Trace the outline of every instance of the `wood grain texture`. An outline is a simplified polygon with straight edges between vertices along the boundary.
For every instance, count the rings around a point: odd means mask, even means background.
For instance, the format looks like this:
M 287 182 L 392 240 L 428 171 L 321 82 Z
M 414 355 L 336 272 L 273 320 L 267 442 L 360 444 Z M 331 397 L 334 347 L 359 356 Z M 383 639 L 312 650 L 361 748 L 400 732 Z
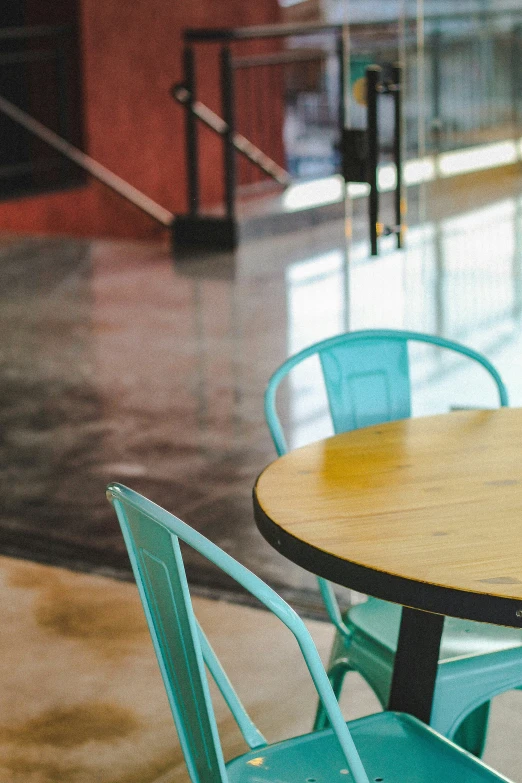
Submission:
M 468 411 L 388 423 L 339 435 L 289 453 L 267 467 L 257 481 L 255 493 L 260 510 L 282 530 L 312 549 L 329 553 L 337 560 L 416 582 L 522 601 L 522 409 L 503 409 L 488 411 Z

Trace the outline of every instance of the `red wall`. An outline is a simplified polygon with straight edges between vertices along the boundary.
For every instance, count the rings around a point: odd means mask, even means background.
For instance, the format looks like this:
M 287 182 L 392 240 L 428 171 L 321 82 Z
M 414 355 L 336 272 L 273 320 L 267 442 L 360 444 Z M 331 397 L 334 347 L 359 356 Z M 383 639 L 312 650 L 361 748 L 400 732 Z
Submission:
M 83 68 L 85 150 L 93 157 L 165 207 L 176 213 L 186 211 L 183 109 L 170 98 L 169 89 L 174 82 L 181 80 L 181 33 L 184 27 L 235 26 L 278 22 L 277 0 L 257 0 L 251 3 L 240 0 L 134 0 L 126 4 L 118 0 L 82 0 L 81 25 Z M 86 236 L 117 236 L 143 238 L 157 236 L 163 231 L 155 222 L 100 184 L 94 182 L 84 187 L 59 193 L 0 203 L 0 231 L 58 233 Z M 212 203 L 221 200 L 221 142 L 208 132 L 201 131 L 201 168 L 205 202 Z M 198 73 L 206 79 L 199 96 L 218 112 L 217 69 L 217 48 L 206 45 L 199 49 Z M 277 149 L 264 150 L 280 159 L 280 142 Z M 273 111 L 280 112 L 280 102 L 276 101 Z

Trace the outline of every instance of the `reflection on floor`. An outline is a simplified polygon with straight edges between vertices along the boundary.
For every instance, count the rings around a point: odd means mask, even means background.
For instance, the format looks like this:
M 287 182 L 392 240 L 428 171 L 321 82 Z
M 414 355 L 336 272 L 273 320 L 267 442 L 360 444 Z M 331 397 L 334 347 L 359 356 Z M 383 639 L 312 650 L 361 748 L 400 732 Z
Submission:
M 5 664 L 0 671 L 0 780 L 8 783 L 190 783 L 184 763 L 135 586 L 97 576 L 0 557 L 0 603 L 3 612 L 0 627 L 0 657 Z M 310 730 L 316 703 L 315 692 L 296 645 L 287 629 L 272 615 L 260 609 L 195 598 L 196 613 L 252 718 L 270 742 Z M 515 780 L 522 780 L 520 692 L 509 692 L 494 701 L 485 760 Z M 355 675 L 349 675 L 341 704 L 347 720 L 377 711 L 378 703 L 367 685 Z M 225 758 L 230 759 L 247 749 L 223 702 L 212 691 Z M 327 656 L 333 633 L 331 624 L 309 621 L 308 626 L 323 658 Z
M 411 227 L 405 251 L 395 251 L 392 238 L 381 240 L 383 252 L 378 259 L 369 259 L 367 242 L 357 234 L 347 251 L 342 220 L 301 232 L 245 244 L 234 254 L 172 261 L 167 250 L 152 244 L 3 237 L 0 247 L 0 383 L 3 403 L 0 413 L 1 549 L 4 553 L 127 578 L 130 574 L 115 516 L 104 498 L 104 486 L 112 479 L 128 484 L 193 524 L 311 613 L 319 607 L 314 578 L 277 555 L 258 534 L 252 519 L 251 489 L 257 474 L 275 455 L 262 417 L 262 393 L 269 375 L 289 354 L 317 340 L 345 330 L 372 327 L 401 327 L 443 334 L 483 351 L 501 369 L 514 404 L 522 404 L 522 199 L 517 195 L 518 181 L 510 177 L 503 193 L 498 183 L 490 204 L 480 192 L 481 208 L 429 221 Z M 415 414 L 464 406 L 495 405 L 494 389 L 464 363 L 424 348 L 413 356 Z M 329 432 L 325 402 L 317 369 L 312 364 L 291 377 L 280 404 L 292 447 Z M 202 592 L 230 587 L 193 559 L 188 570 Z

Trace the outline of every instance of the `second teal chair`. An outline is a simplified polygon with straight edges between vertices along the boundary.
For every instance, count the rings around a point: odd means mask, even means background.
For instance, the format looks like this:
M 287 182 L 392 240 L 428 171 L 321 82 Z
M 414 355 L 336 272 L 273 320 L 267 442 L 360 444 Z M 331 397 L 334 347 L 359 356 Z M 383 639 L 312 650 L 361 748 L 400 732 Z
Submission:
M 510 782 L 411 716 L 386 712 L 345 723 L 318 653 L 307 629 L 296 613 L 267 585 L 218 547 L 179 519 L 126 487 L 113 483 L 106 494 L 117 512 L 139 590 L 180 742 L 192 783 L 332 783 L 382 781 L 386 783 L 434 783 L 438 781 L 465 783 L 508 783 Z M 249 718 L 197 621 L 194 614 L 183 563 L 180 541 L 193 548 L 220 568 L 259 600 L 287 626 L 297 641 L 332 728 L 269 744 Z M 205 664 L 218 685 L 250 750 L 225 764 L 204 668 Z M 231 645 L 240 645 L 240 629 L 237 638 L 230 639 Z
M 480 365 L 496 385 L 500 406 L 508 405 L 507 392 L 496 368 L 479 353 L 453 341 L 421 333 L 393 330 L 366 330 L 342 334 L 312 345 L 286 360 L 270 378 L 265 395 L 265 415 L 278 455 L 287 453 L 287 444 L 276 409 L 276 393 L 280 383 L 294 367 L 310 357 L 317 356 L 322 369 L 334 432 L 338 433 L 408 417 L 412 414 L 408 343 L 413 342 L 428 344 L 459 354 Z M 432 726 L 476 755 L 482 755 L 485 742 L 491 698 L 500 693 L 522 686 L 522 631 L 450 618 L 446 618 L 442 640 L 431 721 Z M 401 616 L 401 607 L 373 598 L 352 608 L 342 617 L 332 586 L 319 577 L 319 585 L 329 616 L 337 629 L 331 656 L 328 671 L 336 696 L 340 694 L 345 674 L 351 670 L 359 672 L 370 685 L 384 706 L 388 700 Z M 315 729 L 323 728 L 328 721 L 321 705 L 316 718 Z

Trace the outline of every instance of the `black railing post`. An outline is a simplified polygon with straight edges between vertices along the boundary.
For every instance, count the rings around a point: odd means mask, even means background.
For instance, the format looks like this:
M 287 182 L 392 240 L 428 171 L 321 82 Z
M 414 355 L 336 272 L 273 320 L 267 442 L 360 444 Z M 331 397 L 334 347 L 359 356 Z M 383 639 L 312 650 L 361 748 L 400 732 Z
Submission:
M 441 139 L 443 127 L 442 114 L 441 87 L 441 77 L 442 34 L 440 30 L 436 30 L 431 36 L 431 58 L 432 80 L 432 114 L 431 133 L 433 140 L 434 151 L 438 154 L 441 150 Z
M 370 186 L 369 203 L 369 214 L 371 255 L 376 256 L 378 252 L 378 237 L 381 232 L 378 224 L 379 204 L 378 179 L 379 143 L 378 120 L 378 91 L 381 75 L 381 66 L 373 65 L 366 68 L 367 108 L 368 160 L 368 182 Z
M 522 25 L 517 24 L 512 27 L 511 34 L 511 53 L 510 64 L 511 86 L 512 113 L 513 133 L 518 133 L 518 127 L 520 107 L 520 98 L 522 79 L 522 69 L 520 61 L 520 54 L 522 50 Z
M 403 178 L 403 158 L 402 117 L 402 93 L 403 89 L 402 76 L 402 70 L 401 65 L 397 64 L 392 67 L 392 84 L 394 104 L 394 138 L 393 149 L 394 161 L 396 169 L 396 184 L 394 196 L 395 220 L 395 229 L 397 236 L 397 247 L 400 249 L 403 245 L 403 217 L 405 212 Z
M 235 126 L 234 115 L 233 73 L 231 52 L 229 46 L 222 46 L 220 56 L 221 94 L 223 118 L 226 124 L 226 129 L 223 135 L 223 156 L 225 203 L 226 215 L 228 219 L 233 219 L 235 215 L 236 164 L 234 142 Z
M 195 57 L 193 46 L 185 46 L 183 54 L 184 72 L 184 85 L 188 92 L 188 109 L 185 115 L 186 164 L 187 170 L 187 191 L 188 211 L 190 215 L 195 216 L 199 213 L 199 183 L 198 160 L 197 123 L 196 117 L 192 109 L 196 99 Z
M 343 131 L 346 125 L 346 108 L 345 104 L 346 98 L 346 48 L 344 38 L 344 31 L 342 27 L 337 33 L 336 50 L 338 60 L 339 76 L 339 111 L 338 116 L 340 137 L 342 140 Z

